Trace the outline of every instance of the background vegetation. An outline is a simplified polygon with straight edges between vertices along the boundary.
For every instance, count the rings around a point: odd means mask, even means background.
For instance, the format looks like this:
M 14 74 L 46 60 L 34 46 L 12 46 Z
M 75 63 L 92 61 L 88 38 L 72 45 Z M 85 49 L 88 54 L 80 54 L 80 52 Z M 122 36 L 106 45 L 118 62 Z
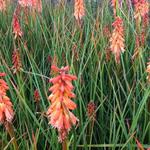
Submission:
M 24 13 L 21 14 L 21 26 L 24 34 L 22 38 L 17 41 L 14 41 L 12 30 L 12 19 L 14 8 L 11 8 L 4 13 L 0 13 L 0 72 L 4 72 L 8 75 L 5 78 L 10 88 L 8 95 L 14 105 L 15 115 L 13 123 L 19 149 L 35 149 L 36 145 L 38 150 L 54 149 L 52 150 L 61 149 L 61 144 L 58 144 L 57 132 L 49 125 L 45 113 L 50 104 L 46 97 L 50 94 L 47 89 L 50 87 L 49 78 L 51 78 L 50 67 L 52 63 L 56 63 L 58 67 L 69 65 L 71 74 L 75 74 L 79 79 L 73 83 L 75 87 L 74 91 L 76 95 L 75 102 L 78 106 L 74 113 L 80 120 L 78 126 L 71 130 L 68 138 L 70 149 L 109 149 L 114 150 L 118 149 L 131 150 L 137 150 L 136 138 L 142 143 L 145 148 L 150 147 L 150 87 L 146 80 L 146 64 L 150 55 L 149 38 L 147 35 L 147 44 L 143 47 L 140 55 L 133 62 L 132 57 L 135 47 L 135 37 L 136 33 L 132 6 L 129 11 L 127 6 L 124 2 L 121 10 L 120 8 L 120 14 L 124 21 L 125 35 L 125 51 L 121 56 L 121 64 L 115 64 L 114 56 L 110 54 L 110 60 L 106 60 L 106 50 L 109 46 L 109 40 L 104 30 L 107 24 L 109 30 L 112 31 L 111 25 L 114 20 L 109 2 L 105 1 L 101 6 L 94 3 L 90 4 L 86 3 L 86 14 L 82 29 L 78 27 L 74 18 L 72 5 L 58 6 L 54 7 L 50 5 L 44 6 L 42 14 L 37 14 L 35 19 L 31 14 L 26 19 Z M 19 48 L 22 66 L 22 70 L 14 75 L 12 65 L 12 53 L 14 49 L 14 42 Z M 2 125 L 0 128 L 0 149 L 13 149 L 11 141 Z M 97 106 L 96 111 L 96 118 L 93 127 L 91 121 L 87 114 L 87 106 L 90 101 L 94 102 Z M 38 107 L 34 100 L 34 89 L 38 89 L 40 96 L 40 102 Z M 150 31 L 148 28 L 147 34 L 148 36 Z

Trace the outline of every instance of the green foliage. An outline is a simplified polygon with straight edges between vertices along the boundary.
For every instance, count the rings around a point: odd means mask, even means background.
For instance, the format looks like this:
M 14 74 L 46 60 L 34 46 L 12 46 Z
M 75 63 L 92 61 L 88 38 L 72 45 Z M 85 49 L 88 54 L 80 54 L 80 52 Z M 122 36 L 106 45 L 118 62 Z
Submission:
M 118 149 L 122 150 L 126 149 L 137 150 L 136 143 L 133 137 L 137 137 L 144 146 L 146 148 L 150 147 L 150 107 L 149 103 L 150 97 L 150 87 L 147 83 L 146 78 L 146 64 L 150 55 L 150 49 L 146 43 L 139 58 L 132 62 L 132 56 L 134 52 L 135 40 L 135 23 L 127 10 L 126 5 L 120 12 L 124 21 L 125 31 L 126 49 L 125 53 L 121 55 L 121 63 L 117 65 L 112 54 L 110 61 L 106 61 L 106 53 L 105 49 L 109 46 L 109 41 L 103 33 L 103 29 L 105 25 L 109 26 L 112 31 L 111 26 L 113 19 L 112 13 L 107 2 L 106 2 L 99 7 L 96 7 L 96 12 L 93 12 L 93 7 L 87 6 L 86 15 L 84 18 L 84 22 L 82 30 L 78 27 L 74 19 L 72 6 L 59 7 L 45 6 L 42 14 L 36 16 L 35 21 L 31 15 L 27 16 L 28 20 L 28 24 L 25 23 L 24 14 L 21 15 L 21 24 L 24 34 L 19 43 L 16 42 L 20 52 L 22 65 L 22 69 L 18 74 L 13 74 L 12 65 L 12 53 L 14 49 L 14 42 L 11 25 L 13 11 L 9 9 L 7 13 L 0 13 L 0 72 L 4 72 L 8 75 L 5 78 L 10 88 L 8 94 L 14 104 L 15 116 L 13 123 L 19 148 L 25 150 L 30 149 L 34 149 L 33 134 L 34 133 L 38 148 L 43 150 L 50 149 L 54 150 L 61 149 L 61 144 L 58 144 L 57 132 L 49 125 L 45 113 L 50 104 L 46 97 L 50 94 L 47 90 L 50 86 L 49 80 L 50 76 L 50 69 L 51 63 L 48 59 L 49 55 L 52 59 L 57 56 L 59 67 L 69 65 L 71 69 L 71 73 L 77 75 L 78 80 L 74 82 L 76 96 L 75 101 L 78 106 L 74 112 L 80 121 L 78 126 L 70 131 L 68 138 L 70 149 L 110 149 L 114 150 Z M 91 134 L 87 133 L 91 121 L 87 116 L 87 105 L 91 100 L 97 105 L 96 114 L 96 120 Z M 0 149 L 13 149 L 10 139 L 3 127 L 0 127 Z M 41 99 L 38 113 L 37 111 L 33 93 L 35 89 L 38 89 Z M 127 120 L 130 122 L 130 130 L 128 129 Z M 75 53 L 72 51 L 75 45 Z M 150 33 L 148 29 L 147 34 Z

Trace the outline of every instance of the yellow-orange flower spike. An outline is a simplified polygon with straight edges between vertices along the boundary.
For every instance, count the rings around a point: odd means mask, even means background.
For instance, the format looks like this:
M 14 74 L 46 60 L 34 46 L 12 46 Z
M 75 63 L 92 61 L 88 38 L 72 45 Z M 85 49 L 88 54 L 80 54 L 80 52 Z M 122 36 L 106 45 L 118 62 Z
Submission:
M 18 0 L 19 5 L 24 8 L 27 7 L 28 7 L 35 10 L 40 13 L 42 12 L 42 1 L 40 0 Z
M 0 120 L 0 124 L 2 124 L 7 121 L 8 122 L 12 122 L 14 115 L 13 106 L 9 98 L 6 94 L 6 93 L 9 88 L 6 82 L 2 79 L 1 78 L 2 77 L 6 75 L 4 73 L 0 73 Z
M 122 18 L 118 17 L 117 16 L 113 24 L 112 25 L 114 28 L 112 35 L 110 39 L 110 49 L 115 56 L 116 63 L 120 63 L 120 58 L 121 52 L 124 52 L 125 51 L 124 46 L 125 48 L 124 43 L 125 39 L 124 41 L 124 35 L 123 22 Z
M 134 17 L 135 19 L 143 17 L 149 13 L 149 2 L 146 0 L 135 0 L 134 5 L 135 6 Z
M 80 22 L 83 17 L 84 15 L 85 17 L 85 11 L 84 0 L 75 0 L 74 9 L 74 15 L 77 21 Z
M 76 104 L 70 99 L 75 97 L 75 95 L 72 91 L 74 87 L 73 86 L 71 82 L 73 81 L 71 80 L 76 80 L 77 78 L 76 76 L 68 74 L 69 68 L 68 66 L 64 67 L 63 66 L 60 70 L 58 67 L 54 66 L 53 66 L 50 68 L 54 71 L 59 73 L 58 76 L 55 77 L 50 80 L 50 82 L 54 85 L 48 90 L 52 92 L 50 96 L 48 97 L 49 101 L 50 99 L 51 105 L 48 110 L 47 113 L 49 120 L 49 124 L 50 124 L 55 128 L 58 130 L 59 136 L 59 140 L 60 142 L 64 141 L 68 133 L 73 125 L 75 125 L 78 120 L 71 111 L 72 109 L 73 111 L 76 107 Z
M 6 10 L 6 4 L 5 0 L 0 0 L 0 12 L 2 12 Z

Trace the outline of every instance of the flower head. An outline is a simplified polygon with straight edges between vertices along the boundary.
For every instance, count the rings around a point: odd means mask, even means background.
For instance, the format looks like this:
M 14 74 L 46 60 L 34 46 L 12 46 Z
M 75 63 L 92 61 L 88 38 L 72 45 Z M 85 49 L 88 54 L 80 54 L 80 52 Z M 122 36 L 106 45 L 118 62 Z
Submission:
M 14 38 L 16 39 L 18 37 L 22 37 L 23 33 L 21 29 L 18 17 L 19 16 L 15 13 L 14 12 L 12 24 L 13 26 L 13 33 L 15 34 Z
M 6 95 L 6 92 L 9 88 L 6 82 L 2 79 L 0 79 L 0 96 L 5 95 Z M 6 74 L 4 73 L 0 73 L 0 77 L 4 77 Z
M 0 73 L 0 77 L 2 77 L 6 76 L 6 73 L 2 73 L 4 72 Z
M 19 51 L 20 50 L 16 49 L 13 51 L 12 58 L 13 65 L 12 69 L 14 69 L 14 73 L 18 72 L 18 70 L 19 72 L 22 66 L 20 56 Z
M 55 77 L 50 80 L 50 82 L 54 85 L 48 90 L 52 92 L 50 96 L 47 98 L 51 101 L 51 105 L 48 110 L 47 113 L 49 120 L 49 124 L 50 124 L 55 128 L 58 130 L 59 136 L 59 141 L 62 142 L 66 137 L 72 126 L 73 125 L 75 125 L 78 120 L 70 110 L 74 110 L 76 108 L 76 104 L 70 99 L 75 97 L 75 95 L 72 91 L 74 87 L 73 86 L 71 82 L 73 81 L 71 80 L 75 80 L 78 78 L 75 76 L 71 75 L 67 73 L 69 71 L 69 67 L 67 66 L 60 69 L 55 66 L 53 66 L 50 68 L 54 71 L 59 73 L 58 76 Z
M 74 9 L 74 14 L 75 18 L 79 23 L 84 15 L 85 17 L 85 9 L 84 4 L 84 0 L 75 0 Z
M 25 8 L 26 7 L 36 10 L 36 11 L 41 13 L 42 11 L 42 1 L 40 0 L 19 0 L 19 2 L 17 2 L 21 5 L 20 6 Z
M 111 43 L 110 49 L 115 56 L 116 63 L 120 63 L 120 56 L 121 52 L 124 52 L 125 51 L 124 46 L 125 48 L 124 43 L 124 35 L 123 22 L 122 18 L 118 17 L 117 16 L 113 24 L 112 25 L 114 28 L 112 35 L 110 39 L 110 45 Z
M 0 124 L 3 124 L 5 121 L 10 122 L 11 122 L 14 116 L 14 112 L 12 107 L 13 107 L 11 102 L 9 98 L 6 94 L 6 93 L 9 88 L 7 84 L 4 80 L 0 78 Z M 4 73 L 0 73 L 0 77 L 3 77 L 5 74 Z
M 32 0 L 19 0 L 18 2 L 20 6 L 25 8 L 26 7 L 31 7 L 32 5 Z
M 148 14 L 149 10 L 149 2 L 146 0 L 135 0 L 134 3 L 135 9 L 134 16 L 135 20 L 137 18 L 145 17 L 144 16 Z
M 147 28 L 149 25 L 149 15 L 147 13 L 145 16 L 144 14 L 143 21 L 143 28 L 146 29 L 147 29 Z
M 2 12 L 6 10 L 6 4 L 5 0 L 0 0 L 0 12 Z

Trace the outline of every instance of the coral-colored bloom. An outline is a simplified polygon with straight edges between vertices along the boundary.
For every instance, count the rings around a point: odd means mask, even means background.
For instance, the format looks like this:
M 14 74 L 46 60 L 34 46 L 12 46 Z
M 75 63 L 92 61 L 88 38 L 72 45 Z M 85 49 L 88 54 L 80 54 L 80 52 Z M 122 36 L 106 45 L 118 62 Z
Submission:
M 80 22 L 83 16 L 85 16 L 85 11 L 84 0 L 75 0 L 74 9 L 74 15 L 77 21 Z
M 19 72 L 22 66 L 20 56 L 19 51 L 20 50 L 16 49 L 13 51 L 12 57 L 12 61 L 13 65 L 12 69 L 14 69 L 14 72 L 15 74 L 18 70 Z
M 72 92 L 73 89 L 72 80 L 76 80 L 77 78 L 78 77 L 65 73 L 69 71 L 69 67 L 63 67 L 60 69 L 55 66 L 53 66 L 50 68 L 54 71 L 59 73 L 59 75 L 51 79 L 50 82 L 52 82 L 53 86 L 49 89 L 52 93 L 51 94 L 48 98 L 51 102 L 51 106 L 49 108 L 47 112 L 48 118 L 50 119 L 49 124 L 50 124 L 55 128 L 57 128 L 59 135 L 59 141 L 62 142 L 66 137 L 68 133 L 72 126 L 73 125 L 75 125 L 77 121 L 78 120 L 70 110 L 74 110 L 76 108 L 76 104 L 70 99 L 75 97 L 75 94 L 73 93 Z
M 6 92 L 9 88 L 6 82 L 2 79 L 0 79 L 0 94 L 1 98 L 0 96 L 1 99 L 2 95 L 6 95 Z
M 2 77 L 6 76 L 6 73 L 2 73 L 4 72 L 0 73 L 0 77 Z
M 144 46 L 146 42 L 146 32 L 144 30 L 141 34 L 141 45 Z
M 116 63 L 120 63 L 120 56 L 121 52 L 124 52 L 125 51 L 124 46 L 125 48 L 124 43 L 125 39 L 124 41 L 124 35 L 123 22 L 122 18 L 118 17 L 116 17 L 115 21 L 112 25 L 114 28 L 112 35 L 110 39 L 110 45 L 111 43 L 110 49 L 115 56 Z
M 36 9 L 37 8 L 36 10 L 41 13 L 42 11 L 42 2 L 43 1 L 39 0 L 38 1 Z
M 18 3 L 19 3 L 21 7 L 31 7 L 32 5 L 32 0 L 19 0 Z
M 143 21 L 143 29 L 147 29 L 147 28 L 149 24 L 149 15 L 147 13 L 145 16 L 144 14 Z
M 148 73 L 147 78 L 148 82 L 150 82 L 150 61 L 149 63 L 148 61 L 147 66 L 146 72 Z
M 36 11 L 41 13 L 42 11 L 42 1 L 40 0 L 19 0 L 19 2 L 18 3 L 22 6 L 20 7 L 25 7 L 23 8 L 27 7 L 31 8 L 35 10 L 36 10 Z
M 15 13 L 14 12 L 12 24 L 13 26 L 13 33 L 15 34 L 14 38 L 16 39 L 18 37 L 22 37 L 23 33 L 21 29 L 20 25 L 17 14 Z
M 148 14 L 149 10 L 149 2 L 146 0 L 136 0 L 134 3 L 135 9 L 134 16 L 135 20 L 137 18 L 145 17 L 144 16 Z
M 9 88 L 6 82 L 2 79 L 0 79 L 0 124 L 3 124 L 5 121 L 10 122 L 11 122 L 14 116 L 14 112 L 12 106 L 12 104 L 9 98 L 6 94 L 6 93 Z M 4 76 L 4 73 L 0 73 L 1 76 L 0 77 Z
M 35 10 L 40 13 L 42 12 L 42 1 L 40 0 L 31 0 L 32 4 L 32 8 Z
M 0 12 L 2 12 L 6 10 L 6 4 L 5 0 L 0 0 Z

